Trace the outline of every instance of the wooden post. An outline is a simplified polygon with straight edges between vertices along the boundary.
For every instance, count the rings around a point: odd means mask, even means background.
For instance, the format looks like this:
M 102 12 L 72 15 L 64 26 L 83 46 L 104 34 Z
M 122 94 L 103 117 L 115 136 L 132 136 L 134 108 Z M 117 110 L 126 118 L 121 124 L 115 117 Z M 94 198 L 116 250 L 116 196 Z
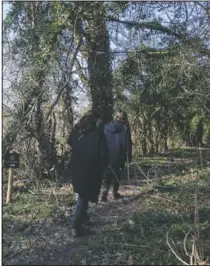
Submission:
M 11 203 L 12 201 L 13 184 L 13 176 L 14 170 L 13 168 L 9 168 L 9 172 L 8 183 L 8 188 L 7 193 L 6 204 Z

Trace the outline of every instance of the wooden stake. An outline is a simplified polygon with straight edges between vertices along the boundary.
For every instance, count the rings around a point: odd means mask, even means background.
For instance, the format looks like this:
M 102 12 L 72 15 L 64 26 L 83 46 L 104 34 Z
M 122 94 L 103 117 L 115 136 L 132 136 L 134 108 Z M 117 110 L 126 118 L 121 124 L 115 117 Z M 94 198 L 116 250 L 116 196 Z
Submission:
M 9 168 L 9 172 L 8 183 L 8 188 L 7 193 L 6 204 L 11 203 L 12 201 L 13 184 L 13 176 L 14 170 L 13 168 Z

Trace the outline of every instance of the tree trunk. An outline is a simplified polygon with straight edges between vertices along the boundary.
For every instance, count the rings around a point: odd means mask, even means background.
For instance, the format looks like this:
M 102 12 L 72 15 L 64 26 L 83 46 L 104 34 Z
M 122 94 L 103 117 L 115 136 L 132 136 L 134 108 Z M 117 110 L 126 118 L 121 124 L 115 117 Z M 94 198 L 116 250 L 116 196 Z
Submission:
M 185 139 L 185 143 L 186 147 L 192 146 L 191 143 L 190 133 L 189 132 L 186 132 L 185 136 L 186 135 Z
M 87 36 L 88 56 L 88 70 L 90 81 L 90 87 L 92 99 L 92 107 L 100 112 L 103 121 L 106 123 L 110 122 L 112 120 L 113 106 L 112 81 L 112 76 L 111 61 L 110 50 L 109 35 L 106 27 L 104 6 L 104 2 L 95 2 L 95 8 L 92 7 L 90 11 L 93 17 L 88 21 L 88 25 L 86 29 Z
M 168 142 L 168 138 L 167 133 L 164 137 L 164 144 L 163 149 L 164 147 L 164 152 L 168 152 L 168 145 L 167 140 Z
M 147 136 L 146 138 L 147 132 L 146 133 L 145 123 L 144 126 L 142 140 L 142 153 L 144 157 L 146 155 L 148 150 L 147 141 Z
M 165 108 L 164 113 L 165 117 L 164 115 L 164 122 L 163 122 L 164 124 L 162 132 L 163 136 L 163 148 L 164 152 L 168 152 L 168 112 L 167 108 Z
M 42 178 L 43 174 L 46 172 L 49 178 L 49 173 L 51 168 L 56 165 L 56 152 L 55 141 L 56 121 L 55 114 L 52 114 L 52 118 L 48 121 L 44 121 L 44 119 L 43 112 L 41 107 L 42 103 L 42 97 L 39 97 L 37 101 L 37 107 L 35 115 L 35 131 L 36 139 L 38 143 L 38 147 L 39 169 L 39 178 Z
M 149 153 L 151 155 L 153 155 L 155 151 L 154 145 L 153 134 L 151 119 L 151 117 L 149 117 L 149 125 L 148 123 L 149 131 L 148 138 L 150 146 Z
M 71 130 L 73 126 L 73 117 L 72 100 L 72 94 L 71 96 L 72 91 L 70 87 L 67 87 L 64 92 L 63 97 L 62 95 L 64 104 L 65 108 L 64 106 L 65 111 L 64 109 L 65 115 L 65 119 L 64 124 L 65 122 L 65 127 L 67 130 L 67 136 Z
M 202 147 L 203 143 L 203 134 L 204 130 L 203 123 L 203 119 L 201 118 L 197 126 L 196 133 L 195 132 L 196 138 L 196 146 L 198 147 Z

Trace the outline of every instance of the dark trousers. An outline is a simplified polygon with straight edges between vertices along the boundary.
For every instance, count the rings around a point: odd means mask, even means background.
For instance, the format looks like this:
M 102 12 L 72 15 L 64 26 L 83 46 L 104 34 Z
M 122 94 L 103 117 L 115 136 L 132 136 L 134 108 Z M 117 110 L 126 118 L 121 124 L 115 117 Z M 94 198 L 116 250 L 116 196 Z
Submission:
M 113 195 L 116 195 L 118 192 L 120 184 L 121 176 L 121 168 L 119 167 L 111 167 L 111 166 L 107 169 L 104 183 L 105 189 L 102 196 L 107 197 L 110 187 L 111 184 L 113 184 Z
M 73 219 L 73 228 L 77 228 L 81 227 L 84 221 L 86 216 L 87 216 L 88 205 L 89 201 L 88 200 L 84 198 L 79 195 L 75 209 Z

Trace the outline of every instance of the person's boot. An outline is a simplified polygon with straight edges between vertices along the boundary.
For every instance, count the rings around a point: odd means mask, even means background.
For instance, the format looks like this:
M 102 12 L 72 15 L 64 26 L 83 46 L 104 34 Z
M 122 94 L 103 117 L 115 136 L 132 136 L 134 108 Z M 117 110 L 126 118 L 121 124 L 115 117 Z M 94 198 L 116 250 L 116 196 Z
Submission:
M 82 226 L 76 226 L 78 227 L 74 227 L 72 230 L 72 234 L 74 238 L 77 238 L 86 236 L 92 234 L 92 233 L 91 231 L 87 229 Z
M 84 220 L 85 221 L 90 221 L 90 215 L 86 212 L 85 211 Z
M 107 202 L 107 199 L 108 191 L 104 191 L 102 197 L 101 196 L 101 201 L 106 202 Z
M 117 200 L 123 197 L 122 196 L 120 193 L 116 192 L 114 192 L 113 195 L 115 200 Z
M 93 226 L 93 223 L 90 219 L 90 215 L 86 212 L 84 216 L 84 222 L 83 222 L 85 226 Z

